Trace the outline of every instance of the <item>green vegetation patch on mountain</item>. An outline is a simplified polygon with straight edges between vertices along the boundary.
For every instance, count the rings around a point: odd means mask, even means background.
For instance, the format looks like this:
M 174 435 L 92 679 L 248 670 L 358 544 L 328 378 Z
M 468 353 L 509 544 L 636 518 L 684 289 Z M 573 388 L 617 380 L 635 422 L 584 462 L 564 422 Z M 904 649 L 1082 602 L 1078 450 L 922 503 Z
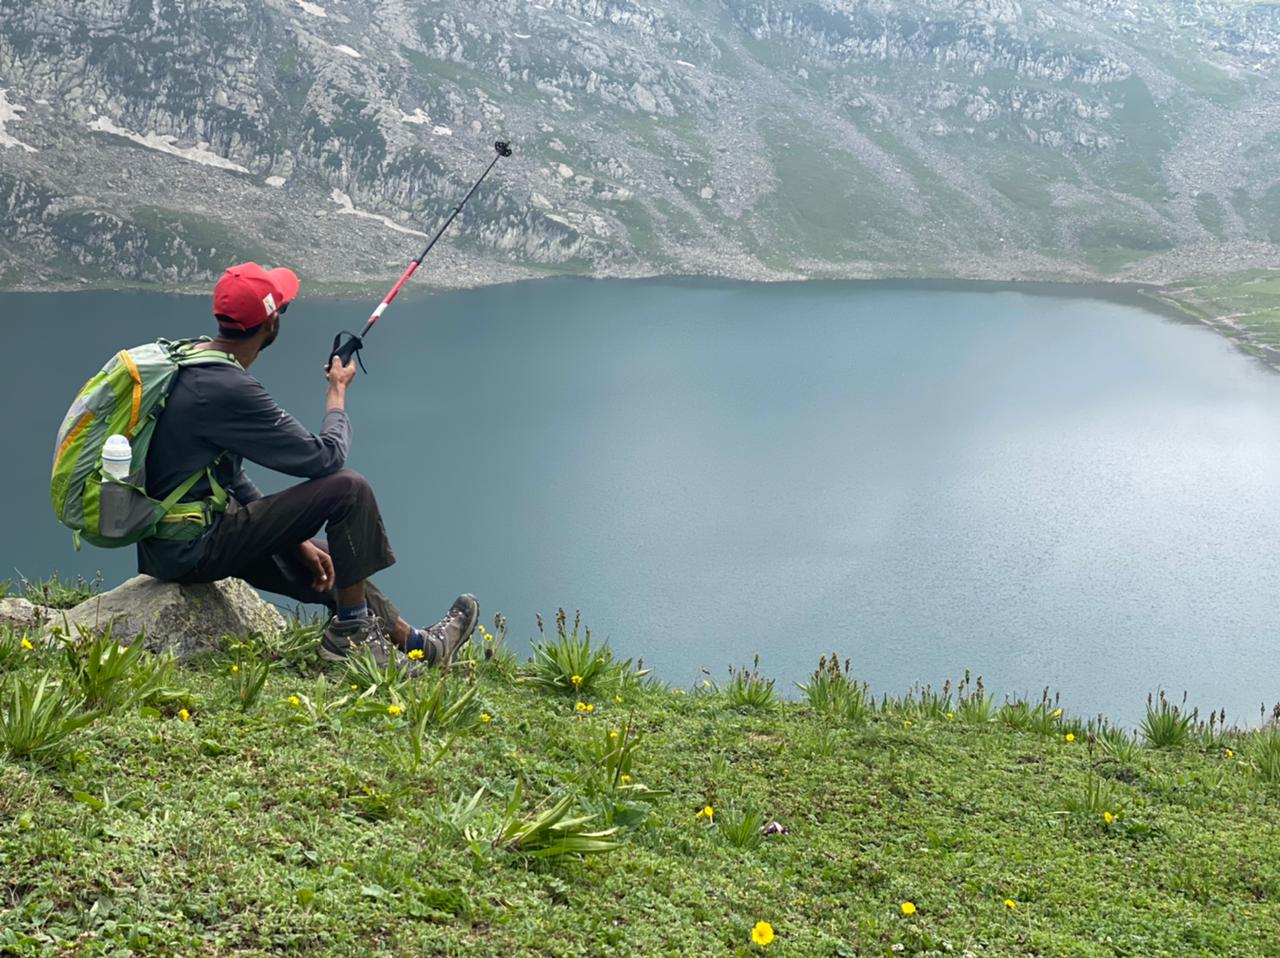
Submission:
M 1228 335 L 1240 341 L 1242 346 L 1274 364 L 1280 361 L 1280 271 L 1244 271 L 1224 276 L 1204 277 L 1173 285 L 1164 294 L 1184 309 Z

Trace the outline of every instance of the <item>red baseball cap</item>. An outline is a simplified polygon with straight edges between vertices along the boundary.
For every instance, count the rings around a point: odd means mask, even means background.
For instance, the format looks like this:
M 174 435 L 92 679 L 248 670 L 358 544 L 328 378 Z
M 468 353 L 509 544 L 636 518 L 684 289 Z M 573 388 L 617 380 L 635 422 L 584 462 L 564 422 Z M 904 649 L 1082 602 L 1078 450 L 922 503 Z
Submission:
M 267 270 L 255 263 L 249 262 L 229 267 L 216 284 L 213 293 L 213 314 L 224 318 L 219 320 L 221 325 L 243 330 L 255 329 L 297 295 L 300 284 L 295 272 L 283 267 Z

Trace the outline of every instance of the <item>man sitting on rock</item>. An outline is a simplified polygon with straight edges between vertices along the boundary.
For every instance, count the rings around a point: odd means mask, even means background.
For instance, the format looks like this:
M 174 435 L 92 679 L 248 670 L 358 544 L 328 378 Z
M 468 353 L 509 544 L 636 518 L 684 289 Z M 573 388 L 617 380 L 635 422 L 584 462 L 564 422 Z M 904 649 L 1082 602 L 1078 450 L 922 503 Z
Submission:
M 448 664 L 470 637 L 479 617 L 479 605 L 473 595 L 460 595 L 441 621 L 425 629 L 413 629 L 368 578 L 395 562 L 372 489 L 361 475 L 344 467 L 351 440 L 351 426 L 345 410 L 345 394 L 356 373 L 356 362 L 334 360 L 326 372 L 328 384 L 325 421 L 320 434 L 312 434 L 278 405 L 247 369 L 261 351 L 276 341 L 285 309 L 298 293 L 299 280 L 291 270 L 247 263 L 229 268 L 214 287 L 213 308 L 219 335 L 197 347 L 215 351 L 226 361 L 181 367 L 157 424 L 146 459 L 147 494 L 161 501 L 186 479 L 212 463 L 213 478 L 230 494 L 225 513 L 213 513 L 203 534 L 191 540 L 143 539 L 138 545 L 139 571 L 161 580 L 198 584 L 236 576 L 263 590 L 326 606 L 334 614 L 321 641 L 320 656 L 335 661 L 366 648 L 380 664 L 409 657 L 430 664 Z M 308 480 L 271 496 L 263 496 L 242 469 L 243 460 Z M 205 477 L 192 488 L 183 501 L 205 500 L 215 491 Z M 328 539 L 312 539 L 324 526 Z

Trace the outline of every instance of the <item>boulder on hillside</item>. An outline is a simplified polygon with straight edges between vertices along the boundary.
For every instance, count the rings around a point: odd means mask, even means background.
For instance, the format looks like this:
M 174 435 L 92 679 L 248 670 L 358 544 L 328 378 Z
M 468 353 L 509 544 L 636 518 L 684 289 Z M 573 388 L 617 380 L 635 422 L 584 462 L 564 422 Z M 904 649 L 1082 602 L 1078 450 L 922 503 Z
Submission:
M 49 617 L 49 611 L 23 598 L 6 598 L 0 600 L 0 627 L 7 627 L 22 631 L 38 630 Z
M 147 648 L 156 651 L 171 650 L 182 660 L 222 647 L 223 637 L 257 632 L 266 633 L 283 631 L 285 623 L 278 610 L 266 602 L 246 583 L 238 579 L 227 579 L 208 584 L 184 585 L 164 582 L 139 574 L 112 590 L 90 598 L 65 613 L 53 613 L 53 623 L 60 627 L 64 621 L 74 636 L 79 626 L 100 633 L 110 627 L 114 638 L 127 645 L 141 634 Z

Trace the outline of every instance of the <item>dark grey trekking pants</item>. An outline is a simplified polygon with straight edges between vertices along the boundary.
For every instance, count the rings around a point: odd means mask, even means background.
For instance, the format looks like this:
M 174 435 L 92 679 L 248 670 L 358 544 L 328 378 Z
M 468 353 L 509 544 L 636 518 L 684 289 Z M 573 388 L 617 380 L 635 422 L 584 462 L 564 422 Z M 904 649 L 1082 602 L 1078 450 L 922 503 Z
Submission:
M 178 582 L 203 583 L 229 577 L 241 578 L 256 588 L 290 597 L 301 603 L 325 605 L 331 612 L 337 609 L 337 590 L 361 582 L 395 562 L 371 485 L 359 473 L 345 469 L 325 477 L 313 479 L 241 506 L 233 502 L 210 534 L 211 539 L 199 564 Z M 323 593 L 312 588 L 313 573 L 296 557 L 297 547 L 309 539 L 333 558 L 336 588 Z M 371 610 L 390 628 L 400 616 L 396 607 L 370 582 L 366 582 L 366 596 Z M 313 538 L 323 527 L 328 540 Z

